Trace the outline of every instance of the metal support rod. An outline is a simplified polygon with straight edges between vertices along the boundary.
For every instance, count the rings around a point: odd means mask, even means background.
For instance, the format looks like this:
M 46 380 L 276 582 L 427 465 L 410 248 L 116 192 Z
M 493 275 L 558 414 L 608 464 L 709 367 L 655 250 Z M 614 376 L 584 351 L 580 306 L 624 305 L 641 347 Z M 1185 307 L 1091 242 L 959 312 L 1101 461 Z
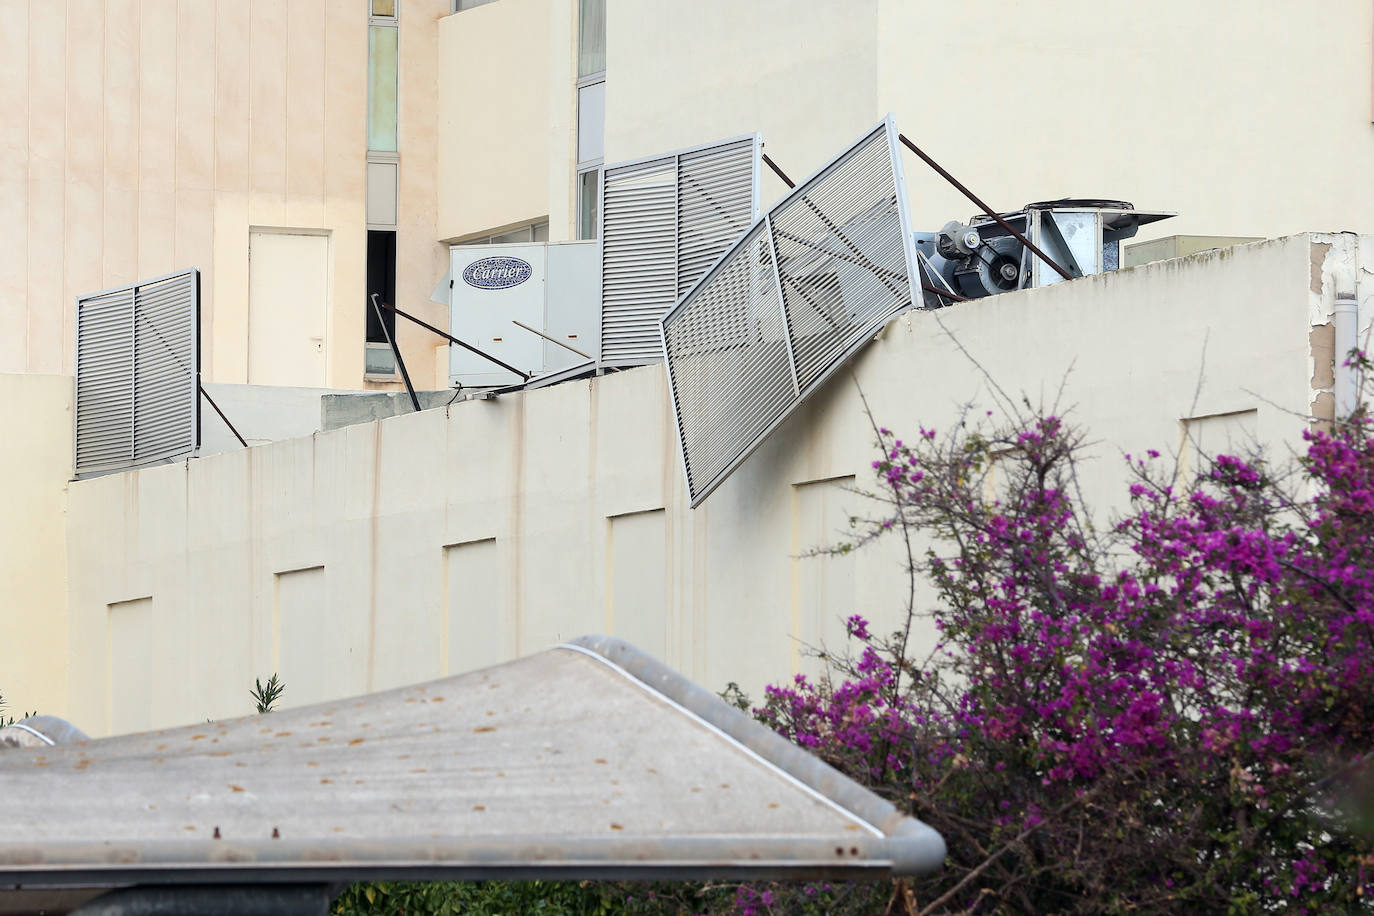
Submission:
M 390 331 L 386 327 L 383 314 L 379 305 L 379 296 L 375 293 L 371 293 L 370 298 L 385 337 L 392 350 L 398 365 L 406 389 L 415 411 L 419 412 L 421 408 L 398 345 Z
M 520 370 L 475 347 L 460 340 L 432 325 L 389 304 L 381 303 L 382 307 L 400 316 L 405 318 L 437 335 L 494 363 L 528 381 L 532 376 Z
M 955 301 L 970 301 L 968 298 L 951 291 L 941 290 L 925 284 L 921 284 L 922 290 L 936 295 L 942 298 L 946 298 Z
M 795 184 L 766 153 L 761 153 L 762 160 L 783 182 L 789 189 L 795 189 Z
M 545 339 L 551 342 L 575 353 L 587 359 L 595 359 L 591 355 L 544 332 L 523 323 L 517 320 L 512 319 L 512 323 Z
M 203 385 L 198 383 L 199 392 L 206 400 L 223 421 L 243 447 L 248 447 L 248 443 L 237 430 L 224 413 L 218 406 L 205 389 Z
M 898 137 L 901 142 L 948 182 L 978 207 L 1018 241 L 1056 271 L 1066 280 L 1075 279 L 1069 272 L 1017 230 L 1008 222 L 919 148 L 903 134 L 898 133 Z

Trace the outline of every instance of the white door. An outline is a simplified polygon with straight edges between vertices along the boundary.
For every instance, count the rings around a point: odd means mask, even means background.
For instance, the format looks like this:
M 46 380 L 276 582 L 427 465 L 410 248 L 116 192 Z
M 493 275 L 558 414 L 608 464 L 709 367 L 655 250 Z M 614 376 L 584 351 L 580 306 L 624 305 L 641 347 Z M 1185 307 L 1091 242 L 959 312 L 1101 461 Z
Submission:
M 329 236 L 272 231 L 250 232 L 249 318 L 248 323 L 248 384 L 327 387 L 325 338 L 328 292 Z

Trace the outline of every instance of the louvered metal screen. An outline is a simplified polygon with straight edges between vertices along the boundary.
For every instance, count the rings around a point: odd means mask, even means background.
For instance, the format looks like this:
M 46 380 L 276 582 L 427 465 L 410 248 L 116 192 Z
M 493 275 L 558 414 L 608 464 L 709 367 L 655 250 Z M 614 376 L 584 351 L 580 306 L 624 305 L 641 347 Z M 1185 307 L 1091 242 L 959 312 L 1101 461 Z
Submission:
M 125 469 L 194 453 L 199 444 L 199 271 L 193 269 L 80 298 L 76 302 L 76 388 L 74 466 L 77 476 Z
M 730 245 L 749 227 L 758 211 L 760 141 L 756 134 L 605 168 L 601 186 L 601 366 L 635 365 L 662 359 L 659 320 L 683 292 L 691 288 Z
M 818 386 L 892 317 L 914 304 L 911 279 L 915 258 L 895 126 L 890 117 L 768 211 L 662 319 L 661 332 L 691 504 L 695 507 Z

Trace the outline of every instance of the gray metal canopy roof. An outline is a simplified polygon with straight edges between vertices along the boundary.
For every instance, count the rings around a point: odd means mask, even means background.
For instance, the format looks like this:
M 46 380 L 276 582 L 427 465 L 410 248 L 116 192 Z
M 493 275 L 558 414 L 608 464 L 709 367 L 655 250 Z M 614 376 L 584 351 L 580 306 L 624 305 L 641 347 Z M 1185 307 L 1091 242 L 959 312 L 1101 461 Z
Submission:
M 74 744 L 0 751 L 5 806 L 0 821 L 0 887 L 59 888 L 175 883 L 339 882 L 361 879 L 630 878 L 865 876 L 918 873 L 940 867 L 945 846 L 938 834 L 625 642 L 605 637 L 588 637 L 500 666 L 403 689 L 259 716 Z

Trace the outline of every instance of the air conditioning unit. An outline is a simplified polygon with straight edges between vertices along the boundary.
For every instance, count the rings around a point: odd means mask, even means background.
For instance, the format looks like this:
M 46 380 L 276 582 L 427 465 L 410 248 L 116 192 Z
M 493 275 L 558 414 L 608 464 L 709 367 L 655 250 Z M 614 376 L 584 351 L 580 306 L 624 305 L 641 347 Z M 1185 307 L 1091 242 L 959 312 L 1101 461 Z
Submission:
M 1120 265 L 1120 243 L 1134 236 L 1140 226 L 1177 215 L 1169 212 L 1137 210 L 1130 202 L 1099 199 L 1064 199 L 1027 204 L 1021 211 L 1002 214 L 1002 219 L 1057 262 L 1074 278 L 1116 270 Z M 989 216 L 979 214 L 966 223 L 952 220 L 938 231 L 914 233 L 916 249 L 949 288 L 966 298 L 979 298 L 1020 289 L 1035 288 L 1061 282 L 1064 278 Z M 927 305 L 936 304 L 927 289 Z
M 599 348 L 600 316 L 599 263 L 597 241 L 581 241 L 455 246 L 450 247 L 450 332 L 454 337 L 532 375 L 544 375 L 593 359 Z M 520 384 L 523 379 L 468 350 L 455 346 L 450 347 L 450 383 L 467 387 L 493 387 Z

